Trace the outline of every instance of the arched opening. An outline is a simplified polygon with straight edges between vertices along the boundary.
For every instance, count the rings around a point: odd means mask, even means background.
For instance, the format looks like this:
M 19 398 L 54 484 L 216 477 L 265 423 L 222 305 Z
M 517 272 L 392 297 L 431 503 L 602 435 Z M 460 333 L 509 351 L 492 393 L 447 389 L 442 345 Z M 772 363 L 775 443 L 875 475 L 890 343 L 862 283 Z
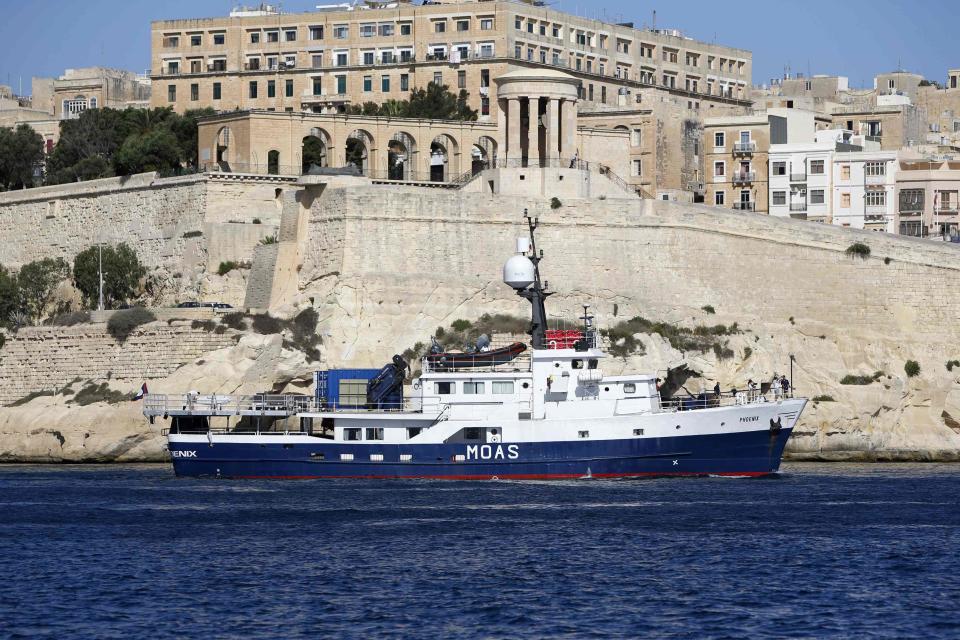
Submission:
M 481 136 L 473 146 L 471 152 L 471 172 L 475 174 L 486 169 L 496 167 L 497 146 L 496 141 L 492 138 L 488 136 Z
M 230 154 L 230 148 L 232 137 L 230 127 L 224 126 L 217 132 L 216 147 L 216 162 L 222 169 L 229 170 Z
M 416 179 L 415 163 L 416 145 L 415 139 L 409 134 L 401 131 L 394 134 L 388 143 L 387 162 L 387 178 L 394 180 L 411 180 Z
M 370 175 L 370 153 L 373 148 L 373 138 L 368 132 L 358 129 L 349 134 L 346 142 L 345 155 L 346 166 L 354 166 L 361 175 Z
M 270 175 L 279 175 L 279 165 L 280 153 L 276 150 L 269 150 L 267 158 L 267 173 Z
M 320 168 L 329 166 L 328 148 L 330 139 L 328 134 L 323 130 L 315 127 L 310 130 L 309 134 L 302 139 L 301 158 L 301 170 L 302 174 L 307 174 Z
M 430 181 L 437 182 L 447 182 L 457 175 L 457 162 L 459 155 L 456 141 L 449 135 L 441 134 L 432 141 L 430 149 Z

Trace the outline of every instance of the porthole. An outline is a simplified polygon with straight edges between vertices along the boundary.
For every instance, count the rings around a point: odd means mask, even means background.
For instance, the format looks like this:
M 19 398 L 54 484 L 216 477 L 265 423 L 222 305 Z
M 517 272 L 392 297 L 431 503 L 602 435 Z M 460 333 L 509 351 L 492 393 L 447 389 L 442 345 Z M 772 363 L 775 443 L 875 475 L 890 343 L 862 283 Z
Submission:
M 522 384 L 522 388 L 524 389 L 528 389 L 529 387 L 529 383 L 527 382 L 523 382 Z
M 604 388 L 605 392 L 609 392 L 610 390 L 610 388 L 608 387 L 606 387 Z
M 679 430 L 681 427 L 680 425 L 676 425 L 676 427 L 675 428 Z

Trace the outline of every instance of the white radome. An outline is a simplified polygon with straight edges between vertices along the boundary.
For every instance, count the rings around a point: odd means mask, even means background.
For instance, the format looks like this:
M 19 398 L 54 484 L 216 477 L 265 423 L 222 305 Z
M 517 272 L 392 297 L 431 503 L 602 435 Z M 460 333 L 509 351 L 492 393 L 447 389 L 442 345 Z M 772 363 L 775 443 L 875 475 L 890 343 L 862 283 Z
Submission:
M 534 275 L 535 271 L 533 263 L 524 255 L 514 255 L 505 262 L 503 270 L 503 282 L 515 289 L 521 290 L 530 286 L 534 281 Z

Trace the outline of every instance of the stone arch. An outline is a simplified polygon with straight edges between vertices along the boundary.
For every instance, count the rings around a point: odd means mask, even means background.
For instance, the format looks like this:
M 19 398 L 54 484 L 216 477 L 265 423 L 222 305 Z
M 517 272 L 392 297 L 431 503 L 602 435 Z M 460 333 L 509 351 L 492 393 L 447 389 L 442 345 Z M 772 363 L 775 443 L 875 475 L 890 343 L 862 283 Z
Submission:
M 233 139 L 232 133 L 229 126 L 223 126 L 218 130 L 215 145 L 215 162 L 222 168 L 229 169 L 229 163 L 231 160 L 231 146 Z
M 398 180 L 411 180 L 416 179 L 416 170 L 417 146 L 416 139 L 406 131 L 397 131 L 390 138 L 387 151 L 387 178 Z
M 329 167 L 330 158 L 331 136 L 325 129 L 314 127 L 310 129 L 308 134 L 302 138 L 300 160 L 300 169 L 303 174 L 307 174 L 313 167 Z
M 485 169 L 496 167 L 497 149 L 497 144 L 495 139 L 489 136 L 481 136 L 473 145 L 471 151 L 471 173 L 477 173 Z
M 371 160 L 374 156 L 375 146 L 374 138 L 368 131 L 361 129 L 357 129 L 348 134 L 345 146 L 345 159 L 347 166 L 353 165 L 357 168 L 361 175 L 370 175 L 372 167 Z
M 430 173 L 430 181 L 437 182 L 448 182 L 459 174 L 459 146 L 455 138 L 448 134 L 442 133 L 434 138 L 430 146 L 430 157 L 429 161 Z
M 272 175 L 278 175 L 280 172 L 280 152 L 276 149 L 268 151 L 267 157 L 267 174 Z

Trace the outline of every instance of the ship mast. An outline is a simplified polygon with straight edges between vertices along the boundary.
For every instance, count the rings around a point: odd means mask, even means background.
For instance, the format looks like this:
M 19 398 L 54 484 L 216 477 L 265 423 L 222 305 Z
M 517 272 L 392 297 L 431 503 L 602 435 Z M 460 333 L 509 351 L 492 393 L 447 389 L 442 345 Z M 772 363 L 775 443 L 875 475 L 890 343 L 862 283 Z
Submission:
M 546 322 L 545 299 L 553 293 L 547 290 L 549 283 L 541 283 L 539 264 L 543 257 L 542 249 L 538 254 L 535 242 L 535 231 L 539 224 L 538 218 L 531 218 L 525 208 L 524 216 L 528 224 L 531 250 L 528 257 L 534 268 L 534 281 L 530 287 L 517 291 L 518 295 L 530 301 L 532 308 L 532 313 L 530 333 L 533 349 L 546 349 L 546 332 L 547 326 Z

